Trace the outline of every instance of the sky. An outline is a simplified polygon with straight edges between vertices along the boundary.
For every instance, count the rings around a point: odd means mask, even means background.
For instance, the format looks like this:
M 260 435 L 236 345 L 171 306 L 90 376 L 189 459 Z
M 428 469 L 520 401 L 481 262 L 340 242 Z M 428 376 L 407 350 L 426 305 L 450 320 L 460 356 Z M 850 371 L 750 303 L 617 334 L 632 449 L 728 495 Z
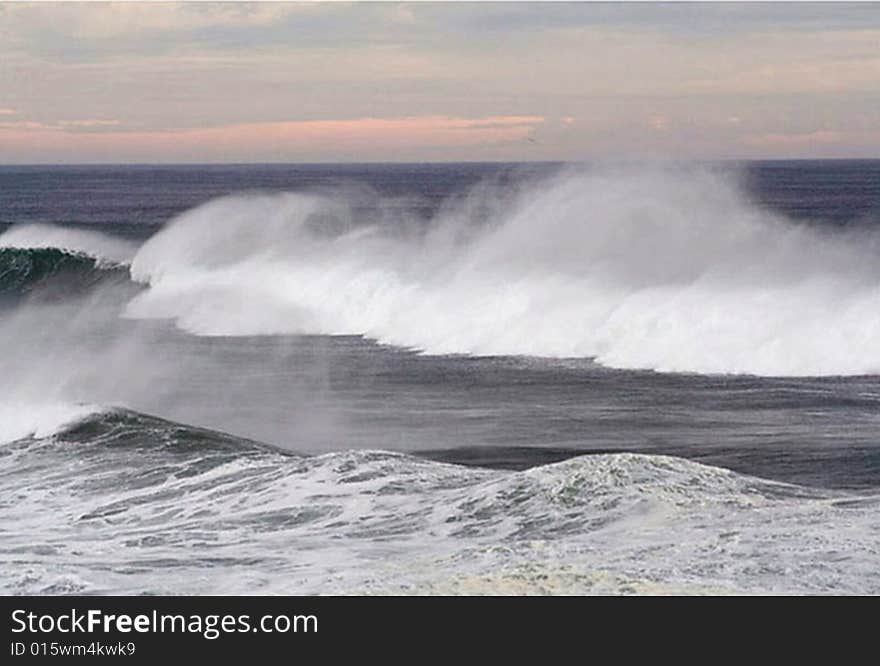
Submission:
M 880 157 L 880 4 L 866 3 L 415 3 L 42 3 L 0 2 L 0 164 L 33 163 L 316 162 L 586 160 L 639 158 L 720 159 Z

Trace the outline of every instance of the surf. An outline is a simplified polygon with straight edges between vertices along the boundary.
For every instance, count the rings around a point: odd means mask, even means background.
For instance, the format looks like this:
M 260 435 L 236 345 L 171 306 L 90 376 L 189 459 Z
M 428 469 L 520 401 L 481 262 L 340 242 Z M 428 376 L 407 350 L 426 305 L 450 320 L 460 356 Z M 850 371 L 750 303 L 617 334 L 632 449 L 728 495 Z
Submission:
M 79 412 L 42 412 L 39 429 L 0 450 L 0 477 L 12 502 L 0 502 L 7 537 L 0 555 L 3 592 L 14 594 L 101 593 L 392 593 L 604 593 L 651 592 L 876 593 L 880 588 L 872 539 L 877 527 L 877 495 L 816 489 L 771 481 L 669 456 L 629 454 L 582 455 L 565 461 L 514 472 L 450 465 L 400 453 L 379 450 L 341 451 L 312 456 L 290 455 L 240 438 L 122 409 L 85 407 Z M 828 554 L 849 552 L 845 560 Z
M 371 223 L 358 223 L 358 201 L 344 192 L 249 194 L 220 198 L 177 216 L 137 251 L 131 262 L 131 277 L 148 287 L 127 305 L 125 317 L 170 319 L 191 334 L 217 336 L 306 334 L 357 335 L 430 354 L 517 355 L 557 358 L 591 358 L 608 367 L 676 372 L 783 376 L 872 374 L 880 371 L 880 264 L 876 262 L 879 235 L 871 229 L 826 229 L 793 221 L 752 202 L 736 175 L 716 168 L 629 168 L 568 170 L 524 186 L 484 185 L 444 206 L 427 222 L 381 201 Z

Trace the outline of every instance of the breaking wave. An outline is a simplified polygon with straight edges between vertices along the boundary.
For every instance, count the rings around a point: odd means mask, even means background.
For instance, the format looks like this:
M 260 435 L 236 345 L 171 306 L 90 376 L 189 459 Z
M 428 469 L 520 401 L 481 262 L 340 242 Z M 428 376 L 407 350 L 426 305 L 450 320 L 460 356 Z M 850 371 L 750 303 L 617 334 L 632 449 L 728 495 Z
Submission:
M 100 267 L 126 265 L 131 261 L 137 248 L 135 243 L 93 231 L 37 223 L 15 226 L 0 234 L 0 248 L 7 248 L 27 250 L 50 249 L 60 250 L 68 254 L 89 257 L 95 260 Z
M 0 447 L 0 476 L 11 502 L 0 502 L 5 534 L 0 553 L 4 593 L 423 593 L 796 592 L 876 593 L 880 588 L 875 540 L 878 497 L 818 490 L 763 480 L 672 457 L 626 454 L 582 456 L 520 472 L 467 468 L 384 451 L 345 451 L 316 456 L 288 455 L 258 443 L 125 410 L 95 409 L 74 420 L 55 419 L 52 436 L 47 424 L 27 438 Z
M 767 375 L 868 375 L 880 371 L 880 268 L 877 233 L 869 230 L 823 230 L 814 225 L 798 224 L 754 204 L 729 175 L 701 170 L 572 171 L 520 189 L 485 187 L 445 207 L 429 221 L 388 208 L 366 224 L 358 222 L 358 202 L 327 194 L 258 194 L 217 199 L 179 216 L 141 247 L 131 262 L 132 276 L 150 287 L 128 304 L 127 317 L 175 319 L 179 327 L 198 335 L 355 334 L 433 354 L 516 355 L 593 358 L 610 367 L 705 373 L 745 373 Z
M 0 296 L 7 299 L 32 294 L 58 299 L 83 293 L 107 280 L 124 281 L 128 276 L 127 265 L 134 253 L 136 246 L 123 240 L 112 238 L 96 232 L 64 228 L 41 224 L 16 226 L 0 234 Z
M 6 444 L 25 439 L 50 437 L 70 426 L 78 424 L 101 413 L 101 408 L 95 406 L 56 402 L 37 404 L 4 400 L 0 407 L 0 444 Z
M 61 298 L 84 292 L 110 278 L 125 280 L 127 276 L 127 268 L 102 264 L 98 259 L 81 254 L 70 253 L 56 248 L 34 249 L 4 248 L 0 247 L 0 296 L 11 297 L 37 293 L 44 297 Z

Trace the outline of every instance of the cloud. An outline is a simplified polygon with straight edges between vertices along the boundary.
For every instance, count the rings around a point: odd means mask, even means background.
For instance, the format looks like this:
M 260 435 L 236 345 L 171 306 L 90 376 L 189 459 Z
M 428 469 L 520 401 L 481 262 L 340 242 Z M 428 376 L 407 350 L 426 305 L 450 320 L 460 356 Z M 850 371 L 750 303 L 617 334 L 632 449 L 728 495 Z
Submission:
M 28 131 L 48 131 L 52 132 L 63 131 L 70 131 L 96 129 L 121 126 L 120 120 L 96 119 L 60 120 L 52 122 L 43 122 L 23 119 L 12 121 L 0 121 L 0 129 Z
M 107 127 L 113 127 L 118 126 L 122 123 L 118 120 L 94 119 L 86 119 L 82 120 L 62 120 L 58 121 L 57 125 L 63 128 L 84 128 Z
M 17 120 L 15 121 L 0 121 L 0 130 L 23 130 L 27 131 L 40 130 L 49 130 L 53 129 L 52 127 L 43 123 L 34 121 Z
M 536 125 L 544 122 L 544 118 L 540 116 L 512 116 L 508 117 L 495 117 L 479 120 L 443 119 L 437 119 L 447 123 L 449 128 L 469 130 L 478 130 L 505 129 L 521 127 L 534 128 Z
M 348 120 L 328 120 L 281 122 L 243 125 L 205 130 L 189 130 L 180 134 L 202 138 L 213 137 L 231 143 L 240 142 L 244 145 L 262 142 L 267 145 L 280 141 L 285 142 L 293 148 L 322 147 L 333 149 L 363 146 L 397 146 L 444 147 L 508 142 L 524 139 L 544 118 L 536 116 L 491 117 L 476 119 L 434 116 L 395 119 L 367 118 Z
M 10 113 L 0 112 L 6 131 L 86 135 L 99 146 L 93 135 L 126 135 L 126 155 L 156 154 L 135 142 L 135 136 L 182 139 L 180 159 L 213 159 L 217 152 L 203 136 L 233 147 L 237 160 L 289 157 L 368 159 L 381 153 L 367 133 L 388 139 L 395 152 L 410 159 L 487 158 L 489 145 L 504 159 L 572 158 L 643 150 L 727 156 L 732 151 L 780 151 L 786 142 L 768 136 L 808 134 L 822 127 L 863 133 L 880 124 L 880 12 L 854 5 L 680 4 L 530 3 L 53 3 L 0 3 L 0 100 Z M 176 145 L 165 144 L 168 160 L 176 159 Z M 54 138 L 54 146 L 71 145 L 73 140 Z M 880 152 L 879 142 L 857 150 Z M 245 151 L 246 137 L 254 141 L 253 152 Z M 280 137 L 277 148 L 265 137 Z M 44 147 L 33 140 L 34 155 Z M 412 143 L 394 143 L 402 135 Z
M 56 3 L 49 9 L 41 2 L 10 3 L 2 6 L 2 15 L 7 22 L 14 22 L 20 28 L 44 29 L 51 26 L 54 31 L 85 39 L 137 34 L 146 31 L 182 32 L 217 27 L 247 28 L 273 25 L 293 15 L 313 11 L 308 4 L 276 2 L 264 3 L 212 2 L 116 2 L 71 3 Z
M 323 160 L 359 156 L 365 159 L 387 159 L 419 150 L 467 148 L 479 149 L 524 141 L 545 119 L 539 116 L 520 116 L 475 118 L 425 116 L 393 119 L 367 118 L 332 120 L 251 123 L 220 127 L 142 132 L 126 130 L 87 134 L 65 131 L 72 127 L 93 127 L 103 121 L 69 121 L 47 125 L 39 123 L 0 123 L 0 159 L 15 159 L 18 153 L 38 144 L 44 153 L 56 155 L 79 155 L 80 159 L 104 155 L 125 155 L 128 160 L 167 161 L 181 155 L 206 156 L 246 162 L 255 153 L 263 159 Z

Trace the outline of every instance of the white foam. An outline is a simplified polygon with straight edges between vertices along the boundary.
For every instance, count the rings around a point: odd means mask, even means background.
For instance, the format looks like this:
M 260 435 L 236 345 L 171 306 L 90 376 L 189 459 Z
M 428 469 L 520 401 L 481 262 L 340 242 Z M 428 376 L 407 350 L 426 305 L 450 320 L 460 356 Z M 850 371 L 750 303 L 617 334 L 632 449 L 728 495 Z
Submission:
M 880 262 L 876 261 L 879 236 L 868 232 L 821 231 L 791 222 L 754 205 L 730 177 L 702 170 L 642 170 L 570 172 L 521 193 L 486 189 L 458 206 L 445 209 L 424 234 L 405 222 L 351 231 L 352 210 L 342 196 L 334 198 L 293 194 L 221 198 L 181 215 L 142 247 L 132 262 L 132 275 L 151 287 L 128 306 L 127 316 L 172 318 L 187 331 L 206 336 L 296 333 L 361 334 L 388 343 L 439 353 L 592 357 L 609 366 L 709 373 L 750 373 L 768 375 L 830 375 L 880 372 Z M 321 232 L 320 217 L 336 220 L 334 233 Z M 487 221 L 475 220 L 473 210 L 494 210 Z
M 8 443 L 27 438 L 43 438 L 51 436 L 71 425 L 101 411 L 97 406 L 62 403 L 33 403 L 3 402 L 0 406 L 0 443 Z
M 87 255 L 105 263 L 116 264 L 128 264 L 134 255 L 137 246 L 129 241 L 86 230 L 66 228 L 45 224 L 28 224 L 13 227 L 0 235 L 0 248 L 13 248 L 30 249 L 53 248 Z
M 468 468 L 375 451 L 346 451 L 309 458 L 283 457 L 269 452 L 256 456 L 223 457 L 205 465 L 212 448 L 193 447 L 191 436 L 183 448 L 106 446 L 99 456 L 83 456 L 78 447 L 61 447 L 46 455 L 0 456 L 0 471 L 15 502 L 2 507 L 7 542 L 0 556 L 0 592 L 33 594 L 77 591 L 85 593 L 287 594 L 418 593 L 717 593 L 876 594 L 880 589 L 876 536 L 878 527 L 878 497 L 780 484 L 670 457 L 626 454 L 587 456 L 520 472 Z M 211 562 L 205 563 L 206 543 L 211 548 Z

